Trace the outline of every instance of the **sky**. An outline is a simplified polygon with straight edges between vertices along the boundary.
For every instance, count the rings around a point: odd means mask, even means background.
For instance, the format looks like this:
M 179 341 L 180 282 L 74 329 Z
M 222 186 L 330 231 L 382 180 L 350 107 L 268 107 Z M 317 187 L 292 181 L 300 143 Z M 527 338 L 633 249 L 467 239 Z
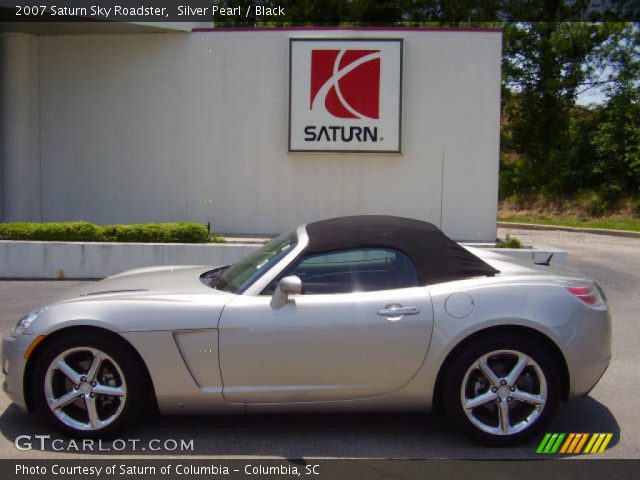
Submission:
M 604 103 L 605 99 L 604 93 L 600 89 L 594 88 L 577 96 L 576 101 L 577 104 L 583 106 L 587 106 L 591 104 L 595 104 L 599 105 Z

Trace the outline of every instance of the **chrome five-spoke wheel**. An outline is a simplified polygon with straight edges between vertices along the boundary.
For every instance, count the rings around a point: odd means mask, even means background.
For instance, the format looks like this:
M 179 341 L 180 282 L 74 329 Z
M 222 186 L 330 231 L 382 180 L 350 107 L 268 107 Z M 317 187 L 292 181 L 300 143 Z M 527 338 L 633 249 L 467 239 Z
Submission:
M 469 420 L 479 429 L 492 435 L 512 435 L 522 431 L 536 422 L 545 407 L 547 399 L 547 383 L 543 371 L 536 361 L 524 353 L 513 350 L 496 350 L 482 356 L 467 369 L 461 385 L 460 396 L 464 411 Z
M 125 426 L 130 426 L 140 418 L 143 411 L 153 412 L 153 388 L 146 369 L 135 351 L 124 339 L 113 333 L 88 328 L 82 331 L 76 329 L 44 340 L 42 348 L 33 354 L 34 359 L 28 375 L 33 408 L 66 434 L 84 438 L 107 438 Z
M 534 436 L 549 421 L 561 401 L 562 383 L 562 359 L 554 353 L 553 346 L 536 334 L 527 335 L 519 332 L 496 332 L 491 334 L 481 335 L 452 353 L 450 362 L 442 373 L 443 384 L 440 398 L 450 418 L 470 436 L 483 444 L 506 446 L 523 442 Z
M 111 424 L 121 415 L 127 400 L 127 385 L 122 369 L 112 357 L 97 348 L 80 346 L 67 349 L 58 355 L 50 362 L 44 377 L 44 387 L 45 399 L 51 411 L 59 421 L 71 429 L 85 431 L 101 430 Z

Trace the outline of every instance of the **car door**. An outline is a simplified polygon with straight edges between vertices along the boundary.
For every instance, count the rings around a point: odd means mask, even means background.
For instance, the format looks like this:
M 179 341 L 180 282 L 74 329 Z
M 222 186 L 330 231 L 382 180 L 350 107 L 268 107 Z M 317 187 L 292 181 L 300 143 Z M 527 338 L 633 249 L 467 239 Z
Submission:
M 224 308 L 219 325 L 219 351 L 225 398 L 230 402 L 265 403 L 343 400 L 378 396 L 399 389 L 415 375 L 426 355 L 433 325 L 433 316 L 431 302 L 427 288 L 418 285 L 415 267 L 406 255 L 396 250 L 381 248 L 360 248 L 329 252 L 305 257 L 294 263 L 280 276 L 297 275 L 302 280 L 303 294 L 290 296 L 288 303 L 280 309 L 271 308 L 270 302 L 276 281 L 261 295 L 238 295 Z

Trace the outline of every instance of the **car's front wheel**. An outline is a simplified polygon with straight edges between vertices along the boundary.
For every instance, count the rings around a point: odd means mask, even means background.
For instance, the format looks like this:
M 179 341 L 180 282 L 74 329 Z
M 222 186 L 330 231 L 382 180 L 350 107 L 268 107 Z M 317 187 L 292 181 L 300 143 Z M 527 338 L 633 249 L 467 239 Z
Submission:
M 549 349 L 531 338 L 511 335 L 498 338 L 483 337 L 460 353 L 447 368 L 443 391 L 443 402 L 450 417 L 468 434 L 482 443 L 501 446 L 512 445 L 525 441 L 537 433 L 553 415 L 559 403 L 561 386 L 559 369 Z
M 146 397 L 146 375 L 135 355 L 123 344 L 84 333 L 72 333 L 58 338 L 47 345 L 37 359 L 32 376 L 32 390 L 37 410 L 41 412 L 59 428 L 73 436 L 91 437 L 108 436 L 137 417 Z

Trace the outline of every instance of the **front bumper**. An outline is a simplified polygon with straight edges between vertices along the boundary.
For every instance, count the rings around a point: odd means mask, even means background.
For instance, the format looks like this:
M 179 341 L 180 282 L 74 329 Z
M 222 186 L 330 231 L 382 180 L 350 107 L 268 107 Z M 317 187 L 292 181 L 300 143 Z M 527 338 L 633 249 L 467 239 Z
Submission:
M 22 409 L 26 411 L 27 409 L 24 393 L 24 377 L 27 360 L 24 357 L 24 353 L 31 343 L 35 340 L 36 336 L 24 334 L 15 338 L 7 335 L 3 338 L 2 347 L 2 367 L 4 375 L 3 390 L 13 402 Z

